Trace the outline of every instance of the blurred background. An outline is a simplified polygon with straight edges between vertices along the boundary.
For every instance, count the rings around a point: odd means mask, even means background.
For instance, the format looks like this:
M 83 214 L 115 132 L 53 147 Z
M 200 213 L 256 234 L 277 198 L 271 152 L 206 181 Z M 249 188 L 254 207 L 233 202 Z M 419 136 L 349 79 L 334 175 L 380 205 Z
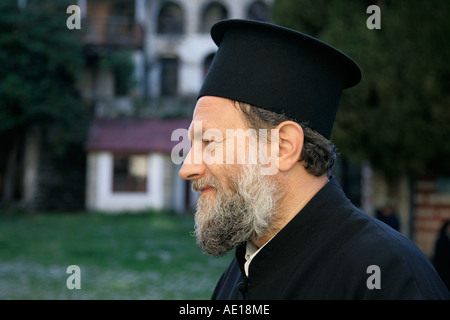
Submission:
M 171 133 L 177 128 L 188 128 L 199 89 L 217 49 L 208 32 L 213 23 L 225 18 L 246 18 L 277 23 L 310 34 L 338 48 L 355 59 L 363 70 L 363 80 L 358 86 L 344 92 L 331 139 L 337 146 L 340 156 L 333 173 L 353 203 L 411 238 L 438 268 L 443 278 L 449 279 L 449 228 L 445 224 L 450 218 L 450 87 L 450 44 L 448 40 L 450 2 L 446 0 L 421 1 L 313 0 L 70 0 L 45 1 L 29 0 L 3 0 L 0 5 L 0 299 L 208 299 L 218 278 L 232 257 L 212 258 L 202 254 L 195 244 L 192 215 L 197 199 L 189 183 L 178 177 L 179 167 L 171 161 L 170 153 L 176 142 L 171 141 Z M 68 290 L 66 267 L 74 264 L 81 268 L 81 290 Z M 380 29 L 369 29 L 366 24 L 372 13 L 365 13 L 370 4 L 380 7 Z M 66 24 L 73 13 L 65 12 L 69 4 L 80 7 L 80 29 L 69 29 Z

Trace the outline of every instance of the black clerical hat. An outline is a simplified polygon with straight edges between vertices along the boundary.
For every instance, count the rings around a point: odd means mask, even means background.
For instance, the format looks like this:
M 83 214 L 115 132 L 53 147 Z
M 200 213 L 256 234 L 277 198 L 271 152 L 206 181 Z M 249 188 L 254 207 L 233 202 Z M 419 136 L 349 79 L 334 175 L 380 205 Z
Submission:
M 299 122 L 305 122 L 327 138 L 330 137 L 338 105 L 343 89 L 356 85 L 361 79 L 361 72 L 357 64 L 348 56 L 329 45 L 315 38 L 291 29 L 268 23 L 250 20 L 232 20 L 221 20 L 211 28 L 211 35 L 218 49 L 198 96 L 218 96 L 247 103 L 264 109 L 283 114 Z

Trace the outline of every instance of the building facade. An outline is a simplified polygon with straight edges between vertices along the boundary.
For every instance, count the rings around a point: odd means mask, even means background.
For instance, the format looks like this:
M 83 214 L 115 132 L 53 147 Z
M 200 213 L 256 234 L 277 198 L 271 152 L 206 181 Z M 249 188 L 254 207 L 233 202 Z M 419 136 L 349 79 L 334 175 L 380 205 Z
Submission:
M 164 96 L 196 96 L 204 79 L 217 48 L 211 39 L 209 32 L 212 25 L 219 20 L 230 18 L 248 18 L 266 21 L 270 20 L 270 11 L 271 1 L 237 0 L 212 1 L 198 0 L 180 0 L 178 1 L 149 1 L 148 6 L 148 18 L 145 23 L 146 35 L 145 49 L 148 61 L 149 93 L 151 97 Z
M 87 160 L 86 209 L 93 211 L 111 212 L 140 211 L 149 209 L 160 210 L 173 210 L 177 212 L 183 212 L 191 210 L 195 205 L 198 195 L 192 191 L 190 183 L 181 179 L 178 175 L 180 166 L 172 161 L 171 155 L 173 147 L 179 142 L 170 140 L 173 131 L 180 128 L 187 129 L 190 123 L 189 119 L 147 119 L 125 118 L 102 119 L 98 118 L 93 121 L 86 146 Z
M 177 0 L 173 1 L 141 0 L 130 1 L 118 0 L 78 0 L 83 16 L 82 28 L 86 29 L 84 39 L 88 60 L 90 64 L 85 73 L 81 88 L 84 97 L 92 101 L 97 116 L 137 115 L 146 117 L 164 115 L 168 116 L 179 115 L 189 116 L 195 104 L 195 99 L 217 48 L 211 39 L 209 32 L 212 25 L 219 20 L 230 18 L 248 18 L 270 22 L 270 12 L 272 0 L 227 0 L 221 1 L 199 0 Z M 125 64 L 115 61 L 119 52 L 127 54 L 133 67 L 129 71 L 133 76 L 126 81 L 123 70 Z
M 90 64 L 81 83 L 82 95 L 92 103 L 94 118 L 86 146 L 87 156 L 86 189 L 86 207 L 90 210 L 112 212 L 145 210 L 149 208 L 171 210 L 181 212 L 193 210 L 198 196 L 191 191 L 190 182 L 182 180 L 178 175 L 180 166 L 172 163 L 170 155 L 171 132 L 179 127 L 187 130 L 198 93 L 217 49 L 209 34 L 211 26 L 219 20 L 230 18 L 246 18 L 269 21 L 271 1 L 237 0 L 216 1 L 196 0 L 163 1 L 149 0 L 123 1 L 119 0 L 78 0 L 83 16 L 82 26 L 87 29 L 83 39 Z M 101 143 L 115 136 L 111 143 Z M 181 118 L 187 121 L 172 120 Z

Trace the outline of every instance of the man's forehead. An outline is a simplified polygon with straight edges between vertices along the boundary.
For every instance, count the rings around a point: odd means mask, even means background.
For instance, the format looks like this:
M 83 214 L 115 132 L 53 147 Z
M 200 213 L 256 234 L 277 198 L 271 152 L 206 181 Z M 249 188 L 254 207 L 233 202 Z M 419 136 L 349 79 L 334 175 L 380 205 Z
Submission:
M 211 97 L 202 97 L 198 100 L 193 114 L 193 118 L 189 128 L 190 134 L 194 129 L 199 131 L 200 127 L 199 125 L 194 126 L 194 123 L 198 124 L 201 123 L 201 130 L 204 131 L 210 129 L 217 129 L 221 130 L 243 128 L 244 124 L 240 116 L 238 109 L 234 107 L 232 102 L 228 99 L 217 97 Z
M 224 106 L 228 105 L 232 106 L 232 101 L 229 99 L 220 97 L 212 96 L 205 96 L 201 97 L 197 100 L 196 107 L 207 107 Z
M 220 118 L 221 115 L 229 116 L 235 113 L 236 111 L 231 100 L 219 97 L 206 96 L 200 98 L 197 102 L 196 106 L 194 110 L 193 118 L 198 117 L 203 117 Z

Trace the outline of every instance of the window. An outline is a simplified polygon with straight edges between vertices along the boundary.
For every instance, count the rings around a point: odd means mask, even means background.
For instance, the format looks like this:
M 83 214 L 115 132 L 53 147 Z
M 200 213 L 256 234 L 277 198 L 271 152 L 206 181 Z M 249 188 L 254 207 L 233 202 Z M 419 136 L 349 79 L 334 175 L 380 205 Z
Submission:
M 147 192 L 148 158 L 146 155 L 114 155 L 113 168 L 113 192 Z
M 226 8 L 221 4 L 217 2 L 211 2 L 205 6 L 202 13 L 202 17 L 200 29 L 200 32 L 206 33 L 209 32 L 211 28 L 214 23 L 220 20 L 226 19 L 228 16 L 228 12 Z
M 134 2 L 131 2 L 127 0 L 117 0 L 112 3 L 111 18 L 115 18 L 120 17 L 127 18 L 129 23 L 133 23 L 134 22 L 135 12 L 135 7 Z
M 160 73 L 161 96 L 176 96 L 178 88 L 178 58 L 160 58 L 161 75 Z
M 135 8 L 134 3 L 124 0 L 116 1 L 111 4 L 112 6 L 111 12 L 109 13 L 107 25 L 107 36 L 114 39 L 132 37 L 135 26 Z
M 178 4 L 172 2 L 168 2 L 163 4 L 160 10 L 158 17 L 157 34 L 169 34 L 178 35 L 184 33 L 184 23 L 183 12 L 181 8 Z
M 247 17 L 249 19 L 257 20 L 266 22 L 269 21 L 269 10 L 266 4 L 262 1 L 255 1 L 250 5 L 248 10 Z

